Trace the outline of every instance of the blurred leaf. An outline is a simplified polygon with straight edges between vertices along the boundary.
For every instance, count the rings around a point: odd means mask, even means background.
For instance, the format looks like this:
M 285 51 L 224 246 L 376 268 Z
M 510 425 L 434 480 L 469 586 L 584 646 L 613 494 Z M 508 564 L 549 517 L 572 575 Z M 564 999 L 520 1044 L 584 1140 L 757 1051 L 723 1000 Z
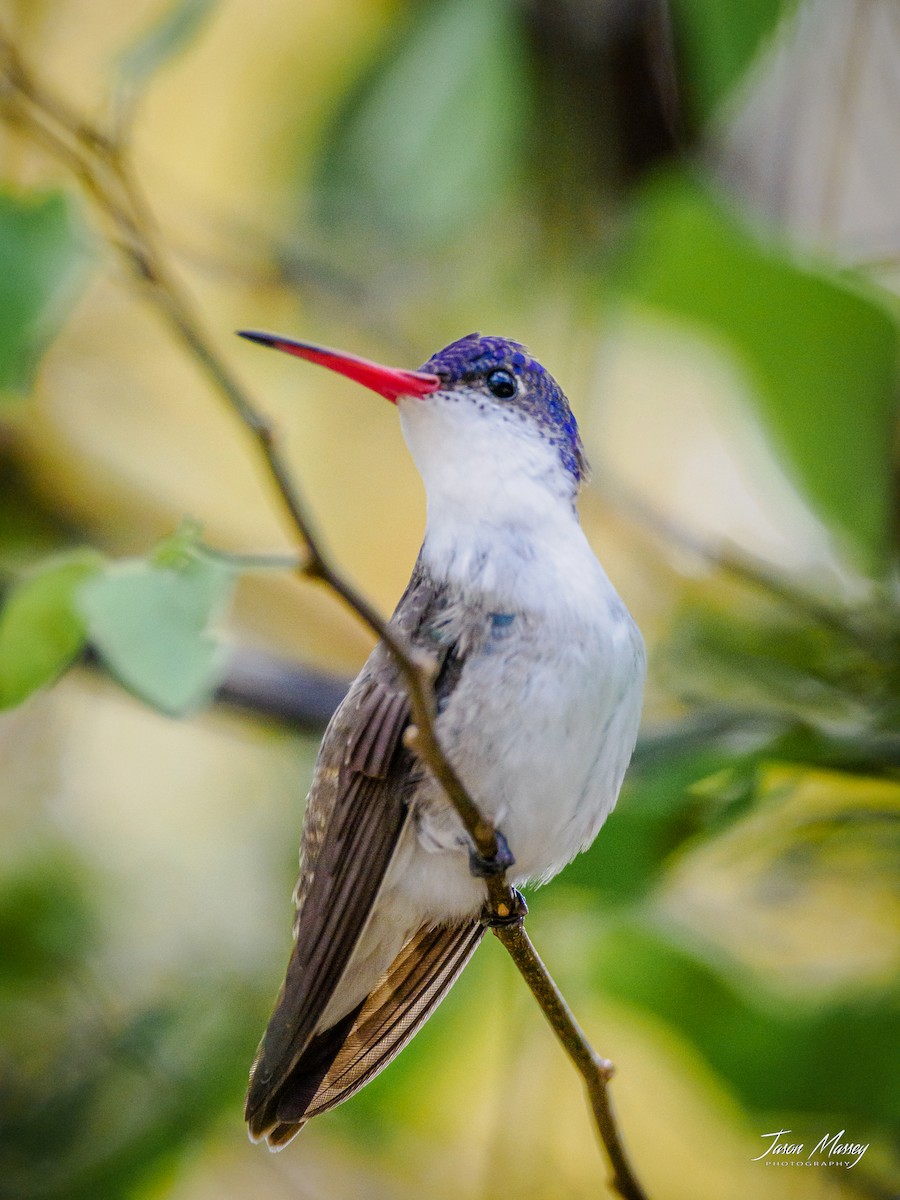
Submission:
M 470 220 L 490 209 L 506 196 L 517 173 L 530 102 L 528 62 L 515 0 L 437 0 L 418 6 L 401 39 L 372 68 L 334 121 L 320 176 L 320 217 L 326 225 L 342 219 L 358 224 L 375 221 L 399 237 L 449 240 Z
M 7 571 L 21 571 L 37 559 L 62 550 L 74 540 L 74 533 L 65 527 L 61 519 L 32 490 L 26 472 L 15 461 L 0 454 L 0 577 Z
M 658 662 L 670 688 L 688 702 L 706 701 L 759 712 L 780 713 L 797 722 L 803 719 L 815 725 L 838 722 L 861 730 L 896 723 L 896 696 L 892 705 L 886 691 L 890 678 L 889 646 L 886 642 L 883 662 L 835 629 L 811 622 L 802 614 L 792 613 L 773 603 L 744 604 L 739 608 L 729 600 L 721 606 L 699 597 L 677 612 L 671 637 Z
M 178 0 L 162 12 L 156 22 L 121 54 L 118 65 L 120 73 L 130 88 L 137 90 L 146 82 L 151 75 L 185 48 L 198 33 L 204 22 L 210 15 L 219 0 Z
M 891 448 L 898 407 L 898 328 L 883 309 L 847 283 L 807 271 L 759 244 L 710 196 L 683 176 L 671 175 L 650 187 L 634 220 L 635 235 L 622 280 L 626 292 L 638 301 L 699 325 L 711 336 L 726 344 L 748 375 L 759 412 L 793 473 L 825 520 L 849 534 L 865 567 L 879 571 L 885 568 L 893 497 Z
M 84 275 L 86 263 L 85 238 L 75 219 L 67 197 L 61 192 L 25 196 L 0 191 L 0 390 L 26 391 L 30 385 L 39 359 L 58 330 L 74 299 L 77 287 Z
M 0 984 L 4 987 L 28 985 L 54 979 L 84 956 L 93 931 L 93 922 L 85 899 L 82 873 L 65 857 L 54 855 L 17 868 L 0 881 L 0 945 L 4 946 L 0 960 Z
M 631 905 L 657 882 L 671 856 L 701 830 L 740 815 L 753 797 L 756 762 L 762 750 L 752 754 L 736 754 L 733 746 L 716 746 L 710 742 L 631 769 L 619 801 L 593 845 L 566 868 L 560 879 L 565 884 L 588 888 L 608 906 Z
M 77 607 L 77 593 L 82 584 L 102 568 L 103 556 L 91 551 L 79 551 L 48 564 L 13 588 L 0 614 L 0 708 L 8 708 L 20 703 L 34 691 L 57 678 L 82 649 L 86 634 L 85 622 Z
M 649 1012 L 681 1032 L 749 1109 L 782 1115 L 793 1111 L 880 1123 L 900 1118 L 900 1041 L 896 1036 L 898 1009 L 896 994 L 867 993 L 833 1004 L 791 1002 L 779 995 L 767 994 L 759 980 L 725 968 L 721 963 L 705 960 L 694 942 L 683 939 L 673 930 L 633 922 L 621 924 L 599 943 L 594 964 L 597 986 L 612 997 Z
M 0 1083 L 0 1197 L 18 1200 L 25 1196 L 50 1200 L 124 1200 L 160 1174 L 178 1155 L 195 1144 L 229 1106 L 237 1116 L 259 1021 L 255 1001 L 240 978 L 223 976 L 122 1018 L 113 1010 L 97 1013 L 98 996 L 90 1020 L 84 1025 L 84 1003 L 54 1014 L 57 1022 L 70 1019 L 57 1055 L 36 1069 L 18 1045 L 4 1050 L 4 1070 Z M 48 1138 L 52 1133 L 52 1154 L 48 1152 Z
M 888 776 L 900 766 L 900 740 L 891 732 L 867 736 L 854 725 L 843 731 L 807 725 L 787 701 L 783 707 L 747 709 L 715 704 L 715 685 L 707 698 L 710 708 L 667 729 L 664 735 L 644 734 L 639 741 L 618 802 L 593 845 L 565 868 L 559 885 L 589 890 L 606 908 L 632 905 L 657 885 L 682 849 L 696 837 L 711 838 L 741 819 L 759 799 L 760 769 L 775 761 L 852 771 L 857 779 Z M 735 676 L 733 693 L 720 693 L 727 700 L 747 699 L 743 683 L 745 671 L 740 658 L 729 664 Z M 685 675 L 693 680 L 705 674 L 703 650 L 687 655 Z M 771 645 L 772 636 L 755 631 L 755 647 Z
M 172 548 L 171 541 L 155 552 L 164 562 L 137 560 L 114 564 L 82 588 L 78 601 L 87 622 L 90 640 L 114 676 L 144 700 L 167 713 L 180 714 L 194 709 L 209 698 L 225 667 L 225 649 L 209 627 L 225 609 L 233 587 L 234 569 L 224 561 L 199 557 L 183 557 L 183 545 L 178 548 L 179 562 L 168 561 Z
M 181 569 L 188 566 L 200 556 L 205 559 L 208 552 L 201 542 L 202 526 L 191 518 L 185 518 L 181 522 L 175 532 L 156 545 L 149 556 L 149 560 L 154 566 Z
M 708 120 L 723 99 L 744 74 L 782 19 L 796 8 L 798 0 L 744 0 L 723 4 L 721 0 L 673 0 L 672 6 L 679 47 L 684 65 L 685 90 L 696 117 L 703 121 Z

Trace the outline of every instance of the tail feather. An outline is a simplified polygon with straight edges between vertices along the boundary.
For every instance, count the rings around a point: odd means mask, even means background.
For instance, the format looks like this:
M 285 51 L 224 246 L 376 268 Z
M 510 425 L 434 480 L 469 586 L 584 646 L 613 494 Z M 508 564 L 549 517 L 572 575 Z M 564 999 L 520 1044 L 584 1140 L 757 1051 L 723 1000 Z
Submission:
M 448 926 L 428 927 L 419 930 L 401 950 L 386 974 L 361 1005 L 330 1029 L 314 1036 L 282 1084 L 247 1116 L 252 1140 L 266 1139 L 271 1149 L 280 1149 L 298 1133 L 307 1120 L 342 1103 L 383 1070 L 419 1030 L 449 990 L 481 940 L 483 928 L 477 921 Z
M 292 1127 L 302 1119 L 302 1114 L 317 1093 L 322 1082 L 345 1041 L 362 1006 L 360 1005 L 328 1030 L 314 1036 L 285 1080 L 279 1087 L 267 1092 L 252 1107 L 249 1101 L 245 1109 L 245 1115 L 251 1140 L 258 1141 L 265 1138 L 272 1147 L 272 1131 L 282 1122 L 287 1121 L 294 1132 L 284 1139 L 283 1145 L 300 1129 Z M 294 1121 L 288 1113 L 298 1113 Z M 255 1095 L 257 1090 L 251 1088 L 251 1094 Z

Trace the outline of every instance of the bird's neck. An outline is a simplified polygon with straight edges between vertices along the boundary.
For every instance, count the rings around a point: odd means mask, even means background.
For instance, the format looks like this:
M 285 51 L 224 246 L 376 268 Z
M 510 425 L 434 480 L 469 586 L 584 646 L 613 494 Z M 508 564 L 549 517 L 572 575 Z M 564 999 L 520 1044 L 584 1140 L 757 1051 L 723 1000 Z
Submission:
M 425 485 L 427 500 L 427 525 L 421 560 L 435 582 L 468 594 L 499 610 L 542 610 L 552 606 L 562 592 L 572 592 L 571 580 L 596 579 L 596 571 L 603 575 L 580 528 L 575 507 L 577 480 L 565 469 L 557 448 L 520 418 L 488 418 L 476 405 L 447 403 L 442 406 L 401 405 L 401 418 L 406 438 Z
M 565 602 L 565 597 L 594 600 L 597 588 L 607 581 L 585 538 L 571 500 L 546 495 L 526 497 L 519 488 L 519 503 L 508 503 L 509 495 L 492 497 L 497 503 L 472 503 L 473 496 L 464 497 L 429 494 L 427 527 L 420 560 L 435 581 L 478 598 L 479 603 L 499 611 L 546 612 Z

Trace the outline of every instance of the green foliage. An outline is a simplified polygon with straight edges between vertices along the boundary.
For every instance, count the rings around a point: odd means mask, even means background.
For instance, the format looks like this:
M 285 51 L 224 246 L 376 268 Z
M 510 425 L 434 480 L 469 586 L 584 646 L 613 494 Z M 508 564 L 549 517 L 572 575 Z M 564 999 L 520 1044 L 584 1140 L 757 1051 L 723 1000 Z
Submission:
M 694 596 L 677 612 L 670 638 L 657 657 L 657 669 L 667 688 L 689 705 L 695 714 L 715 715 L 710 733 L 715 741 L 719 723 L 726 748 L 729 737 L 758 738 L 756 755 L 869 775 L 882 775 L 896 770 L 900 762 L 900 615 L 885 606 L 855 614 L 805 609 L 802 599 L 794 606 L 757 593 L 751 597 L 728 593 L 714 602 L 709 596 Z
M 895 1034 L 899 1013 L 896 992 L 871 992 L 831 1002 L 791 1000 L 767 991 L 760 978 L 723 963 L 720 955 L 705 956 L 690 935 L 649 921 L 625 920 L 597 944 L 593 965 L 597 985 L 616 999 L 648 1011 L 675 1028 L 705 1057 L 749 1109 L 783 1115 L 792 1112 L 864 1119 L 875 1125 L 900 1118 L 900 1095 L 895 1084 L 900 1072 L 900 1044 Z
M 857 636 L 849 625 L 846 631 L 810 619 L 809 615 L 759 600 L 754 604 L 716 603 L 698 596 L 677 614 L 672 634 L 663 652 L 660 666 L 671 688 L 692 704 L 715 703 L 739 712 L 778 713 L 814 727 L 830 728 L 836 723 L 861 735 L 876 729 L 895 730 L 900 706 L 900 674 L 896 663 L 900 629 L 868 630 L 865 637 Z
M 886 310 L 841 278 L 805 268 L 760 243 L 702 188 L 675 174 L 657 182 L 647 192 L 634 217 L 634 236 L 620 279 L 624 291 L 635 300 L 699 327 L 715 342 L 726 347 L 746 373 L 760 415 L 793 474 L 821 516 L 851 538 L 861 562 L 879 573 L 886 567 L 893 494 L 891 445 L 897 413 L 898 328 Z
M 192 711 L 209 699 L 225 668 L 225 649 L 211 628 L 227 607 L 234 583 L 234 569 L 229 562 L 191 550 L 191 534 L 180 533 L 159 547 L 150 561 L 138 560 L 114 563 L 80 590 L 79 603 L 93 645 L 115 677 L 145 701 L 174 716 Z
M 38 559 L 59 552 L 68 547 L 72 540 L 71 534 L 50 510 L 49 506 L 34 494 L 25 472 L 13 462 L 0 455 L 0 571 L 20 571 Z
M 75 601 L 81 585 L 102 568 L 103 557 L 92 551 L 78 551 L 47 563 L 12 589 L 0 615 L 0 708 L 8 708 L 19 704 L 37 689 L 55 680 L 82 650 L 86 635 L 85 623 Z
M 752 797 L 758 751 L 737 756 L 728 744 L 717 745 L 712 738 L 702 737 L 684 749 L 653 756 L 652 761 L 632 766 L 622 797 L 604 827 L 602 837 L 565 869 L 561 884 L 590 890 L 598 902 L 609 908 L 632 906 L 656 886 L 676 853 L 695 835 L 707 833 L 740 815 Z
M 93 916 L 90 910 L 84 888 L 84 874 L 67 854 L 48 854 L 18 866 L 0 879 L 0 945 L 4 946 L 0 960 L 0 988 L 17 990 L 52 980 L 71 967 L 84 956 L 95 935 Z
M 510 0 L 438 0 L 418 7 L 400 39 L 375 64 L 336 116 L 326 145 L 319 184 L 321 219 L 328 224 L 343 219 L 359 226 L 371 222 L 402 240 L 433 239 L 449 241 L 471 220 L 483 215 L 509 194 L 511 181 L 516 177 L 530 103 L 527 64 L 516 5 Z
M 25 195 L 0 191 L 0 390 L 25 391 L 30 387 L 39 359 L 59 329 L 74 299 L 86 265 L 85 238 L 66 196 L 60 192 Z
M 60 987 L 42 998 L 45 1009 L 38 1000 L 26 1015 L 7 1010 L 3 1043 L 23 1016 L 31 1033 L 46 1038 L 36 1054 L 15 1043 L 3 1047 L 5 1067 L 0 1087 L 0 1199 L 5 1200 L 27 1196 L 40 1200 L 123 1200 L 152 1179 L 178 1154 L 208 1130 L 225 1107 L 239 1108 L 258 1013 L 241 980 L 226 976 L 196 984 L 193 990 L 152 1002 L 135 1014 L 103 1013 L 104 996 L 91 996 L 92 1016 L 84 1019 L 85 997 Z M 53 1154 L 47 1152 L 48 1138 L 53 1140 Z
M 798 0 L 674 0 L 673 11 L 680 53 L 686 68 L 687 98 L 697 118 L 707 121 L 744 74 L 782 19 L 796 8 Z
M 191 711 L 209 699 L 224 670 L 226 651 L 210 628 L 227 607 L 237 569 L 227 557 L 206 553 L 196 544 L 197 530 L 189 523 L 157 547 L 149 559 L 109 563 L 97 552 L 82 549 L 48 561 L 13 587 L 0 614 L 0 708 L 15 707 L 40 687 L 54 681 L 79 654 L 88 639 L 113 674 L 145 701 L 172 715 Z

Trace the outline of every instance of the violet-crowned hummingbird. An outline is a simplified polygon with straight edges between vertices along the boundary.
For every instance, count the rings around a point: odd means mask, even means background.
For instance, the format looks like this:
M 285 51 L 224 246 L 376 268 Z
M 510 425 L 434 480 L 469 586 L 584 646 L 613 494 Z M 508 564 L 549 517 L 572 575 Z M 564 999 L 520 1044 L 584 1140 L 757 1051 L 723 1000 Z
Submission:
M 245 332 L 242 336 L 334 369 L 397 403 L 403 432 L 426 487 L 427 521 L 423 546 L 391 623 L 413 644 L 436 656 L 437 733 L 470 796 L 505 834 L 511 884 L 548 880 L 592 841 L 617 798 L 638 730 L 645 668 L 641 636 L 584 537 L 574 504 L 587 467 L 578 430 L 566 397 L 551 375 L 516 342 L 472 333 L 435 354 L 419 372 L 390 368 L 341 352 L 266 333 Z M 378 644 L 332 719 L 319 750 L 303 828 L 293 951 L 275 1009 L 252 1067 L 246 1109 L 251 1137 L 280 1149 L 311 1118 L 343 1102 L 383 1069 L 421 1027 L 452 985 L 481 939 L 487 864 L 478 859 L 459 819 L 432 776 L 403 742 L 410 715 L 408 696 L 390 653 Z

